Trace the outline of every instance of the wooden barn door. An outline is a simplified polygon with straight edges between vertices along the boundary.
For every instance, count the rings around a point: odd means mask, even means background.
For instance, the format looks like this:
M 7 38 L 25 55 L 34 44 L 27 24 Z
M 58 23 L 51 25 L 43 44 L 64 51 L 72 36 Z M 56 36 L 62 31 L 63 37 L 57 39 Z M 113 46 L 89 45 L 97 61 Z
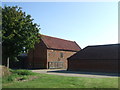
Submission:
M 50 61 L 52 62 L 48 62 L 48 68 L 51 69 L 56 69 L 63 68 L 63 65 L 64 63 L 60 61 Z

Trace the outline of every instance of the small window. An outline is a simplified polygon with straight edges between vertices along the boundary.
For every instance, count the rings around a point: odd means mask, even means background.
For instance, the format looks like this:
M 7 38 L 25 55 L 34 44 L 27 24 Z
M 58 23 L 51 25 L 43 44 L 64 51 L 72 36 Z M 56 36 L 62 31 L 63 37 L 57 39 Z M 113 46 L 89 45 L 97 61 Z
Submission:
M 60 57 L 63 58 L 63 53 L 60 53 Z

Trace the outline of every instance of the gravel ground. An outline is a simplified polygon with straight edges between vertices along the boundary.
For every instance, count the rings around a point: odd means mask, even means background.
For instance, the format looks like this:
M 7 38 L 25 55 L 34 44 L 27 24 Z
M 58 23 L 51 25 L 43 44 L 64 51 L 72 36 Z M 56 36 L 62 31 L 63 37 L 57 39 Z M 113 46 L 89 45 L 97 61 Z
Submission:
M 99 73 L 91 72 L 93 73 L 89 72 L 84 72 L 72 71 L 68 71 L 64 69 L 40 69 L 38 70 L 31 70 L 34 72 L 39 73 L 43 73 L 57 75 L 67 76 L 78 77 L 84 77 L 97 78 L 115 78 L 119 77 L 115 74 L 111 73 L 106 73 L 108 74 L 104 73 Z

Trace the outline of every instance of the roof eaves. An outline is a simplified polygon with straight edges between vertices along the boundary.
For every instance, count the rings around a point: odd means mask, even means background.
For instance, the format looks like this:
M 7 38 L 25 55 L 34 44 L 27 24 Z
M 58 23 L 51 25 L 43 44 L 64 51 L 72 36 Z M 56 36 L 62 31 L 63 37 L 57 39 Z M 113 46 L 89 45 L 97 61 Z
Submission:
M 79 51 L 76 50 L 72 50 L 60 49 L 51 48 L 47 47 L 47 49 L 55 50 L 66 51 L 77 52 Z
M 81 51 L 81 47 L 74 41 L 74 42 L 80 49 Z
M 47 44 L 46 44 L 42 38 L 41 39 L 43 42 L 46 48 L 49 48 Z

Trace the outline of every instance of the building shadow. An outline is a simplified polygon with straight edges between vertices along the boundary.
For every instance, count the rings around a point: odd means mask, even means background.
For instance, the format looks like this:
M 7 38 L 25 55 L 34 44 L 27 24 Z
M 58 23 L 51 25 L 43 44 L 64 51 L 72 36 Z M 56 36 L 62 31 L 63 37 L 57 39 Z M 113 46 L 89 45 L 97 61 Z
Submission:
M 49 70 L 51 71 L 47 71 L 47 73 L 58 73 L 71 74 L 81 74 L 92 75 L 96 75 L 109 76 L 118 76 L 119 78 L 120 74 L 119 73 L 115 73 L 101 72 L 95 72 L 81 71 L 75 71 L 61 70 Z

